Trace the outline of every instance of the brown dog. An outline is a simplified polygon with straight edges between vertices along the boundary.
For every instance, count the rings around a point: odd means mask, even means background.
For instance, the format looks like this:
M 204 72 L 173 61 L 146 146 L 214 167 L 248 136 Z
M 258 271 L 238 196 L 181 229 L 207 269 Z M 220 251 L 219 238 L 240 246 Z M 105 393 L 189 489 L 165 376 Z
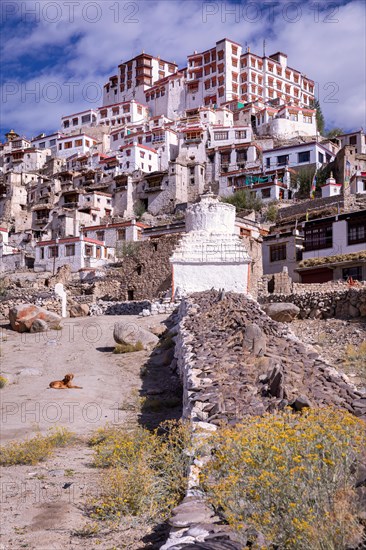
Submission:
M 71 374 L 66 374 L 63 380 L 61 381 L 54 381 L 49 384 L 49 387 L 55 389 L 70 389 L 68 388 L 82 389 L 82 387 L 72 385 L 72 381 L 74 377 L 74 374 L 69 373 Z

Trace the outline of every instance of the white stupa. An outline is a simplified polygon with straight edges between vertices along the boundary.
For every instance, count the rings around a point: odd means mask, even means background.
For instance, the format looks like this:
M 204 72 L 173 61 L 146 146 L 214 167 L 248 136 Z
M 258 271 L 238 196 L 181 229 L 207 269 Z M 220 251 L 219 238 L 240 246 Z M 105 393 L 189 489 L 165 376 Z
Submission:
M 210 191 L 201 196 L 201 201 L 188 207 L 186 213 L 186 232 L 170 259 L 173 273 L 173 294 L 180 294 L 184 295 L 213 288 L 218 290 L 223 289 L 240 293 L 248 293 L 249 273 L 251 260 L 242 241 L 235 232 L 235 207 L 229 204 L 220 202 L 216 196 Z

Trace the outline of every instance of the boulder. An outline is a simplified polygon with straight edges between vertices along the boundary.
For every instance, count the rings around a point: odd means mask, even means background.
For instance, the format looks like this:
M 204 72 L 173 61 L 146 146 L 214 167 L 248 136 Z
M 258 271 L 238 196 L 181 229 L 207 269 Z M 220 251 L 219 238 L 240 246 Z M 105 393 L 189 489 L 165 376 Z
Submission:
M 69 314 L 71 318 L 88 316 L 89 312 L 89 308 L 88 304 L 81 304 L 75 303 L 70 306 L 69 310 Z
M 45 332 L 48 330 L 48 326 L 47 322 L 41 319 L 35 319 L 32 323 L 30 330 L 31 333 Z
M 300 308 L 295 305 L 291 303 L 287 303 L 283 302 L 284 303 L 273 303 L 265 305 L 264 309 L 268 316 L 274 320 L 280 322 L 290 322 L 298 316 L 300 312 Z
M 251 323 L 246 326 L 243 342 L 243 346 L 250 351 L 256 356 L 262 356 L 266 351 L 266 339 L 265 335 L 259 326 L 255 323 Z
M 59 328 L 62 317 L 41 307 L 31 304 L 24 304 L 22 305 L 17 305 L 10 309 L 9 314 L 9 319 L 12 329 L 21 333 L 26 332 L 30 332 L 33 324 L 36 321 L 42 321 L 46 324 L 36 322 L 34 331 L 39 332 L 41 327 L 44 330 Z
M 113 335 L 114 339 L 117 344 L 131 344 L 133 345 L 140 341 L 145 349 L 151 349 L 157 345 L 159 341 L 158 337 L 147 330 L 142 328 L 135 323 L 129 322 L 117 322 L 114 326 L 114 330 Z

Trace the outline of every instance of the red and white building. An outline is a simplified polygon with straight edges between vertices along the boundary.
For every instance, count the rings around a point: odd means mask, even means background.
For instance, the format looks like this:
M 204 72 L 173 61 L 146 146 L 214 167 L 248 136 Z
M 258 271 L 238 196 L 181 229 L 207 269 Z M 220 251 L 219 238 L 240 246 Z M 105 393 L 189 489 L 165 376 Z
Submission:
M 142 52 L 141 54 L 128 61 L 121 63 L 118 67 L 118 73 L 110 77 L 108 81 L 104 86 L 103 101 L 103 105 L 108 105 L 120 102 L 128 101 L 134 99 L 139 102 L 144 102 L 145 98 L 144 92 L 157 81 L 177 71 L 177 65 L 173 62 L 164 60 Z
M 92 137 L 85 134 L 76 134 L 78 135 L 73 135 L 61 137 L 57 140 L 57 156 L 63 158 L 67 158 L 73 155 L 84 155 L 90 152 L 97 145 L 97 141 Z
M 324 198 L 333 196 L 342 194 L 341 193 L 342 188 L 342 184 L 336 182 L 335 178 L 333 178 L 333 174 L 331 173 L 330 177 L 326 180 L 326 182 L 321 188 L 322 197 Z
M 247 52 L 241 55 L 240 62 L 240 92 L 238 94 L 243 102 L 253 102 L 257 101 L 266 102 L 270 101 L 277 105 L 290 104 L 302 107 L 310 107 L 314 98 L 314 81 L 308 78 L 303 74 L 287 65 L 287 55 L 281 52 L 268 56 L 261 57 L 250 52 L 249 47 Z
M 96 268 L 101 267 L 110 261 L 114 261 L 114 249 L 109 249 L 104 242 L 82 236 L 37 242 L 36 246 L 34 270 L 37 272 L 45 271 L 55 273 L 59 267 L 69 264 L 73 273 L 85 268 Z

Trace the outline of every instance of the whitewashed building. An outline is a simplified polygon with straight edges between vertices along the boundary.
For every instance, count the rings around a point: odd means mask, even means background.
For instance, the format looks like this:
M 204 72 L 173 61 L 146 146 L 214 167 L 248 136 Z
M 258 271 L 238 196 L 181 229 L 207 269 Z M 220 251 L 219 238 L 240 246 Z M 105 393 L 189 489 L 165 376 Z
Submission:
M 61 137 L 57 140 L 57 156 L 62 158 L 66 158 L 75 155 L 84 155 L 90 152 L 97 145 L 97 141 L 93 138 L 85 134 L 76 134 L 78 135 L 73 135 Z
M 350 182 L 350 189 L 352 194 L 366 194 L 366 171 L 357 170 L 352 176 Z
M 82 236 L 37 242 L 34 269 L 36 272 L 45 271 L 55 273 L 59 267 L 69 264 L 73 273 L 85 268 L 96 268 L 101 267 L 109 261 L 114 260 L 114 249 L 108 249 L 104 242 L 86 237 Z
M 315 165 L 319 168 L 324 165 L 334 160 L 335 155 L 321 144 L 315 141 L 311 141 L 311 142 L 281 147 L 263 151 L 263 170 L 268 170 L 286 167 L 298 167 L 310 165 Z
M 304 241 L 303 260 L 318 259 L 317 265 L 306 266 L 297 269 L 303 283 L 322 282 L 341 279 L 346 280 L 351 277 L 355 280 L 366 280 L 366 261 L 364 256 L 366 249 L 366 210 L 362 210 L 340 214 L 335 216 L 304 222 Z
M 321 188 L 322 197 L 326 198 L 327 197 L 335 196 L 336 195 L 340 195 L 342 190 L 342 184 L 337 183 L 332 173 L 331 173 L 330 177 L 326 180 L 326 182 Z

